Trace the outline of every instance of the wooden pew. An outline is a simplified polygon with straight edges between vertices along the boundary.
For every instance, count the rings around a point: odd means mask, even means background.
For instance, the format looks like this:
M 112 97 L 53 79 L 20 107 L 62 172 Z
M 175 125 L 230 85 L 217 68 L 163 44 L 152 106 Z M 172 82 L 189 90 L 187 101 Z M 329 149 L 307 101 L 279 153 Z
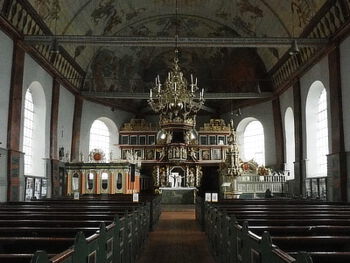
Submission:
M 201 211 L 197 212 L 199 221 L 205 217 L 208 230 L 208 236 L 213 239 L 213 248 L 217 251 L 223 251 L 221 247 L 230 247 L 232 243 L 238 241 L 232 240 L 222 242 L 229 231 L 238 232 L 235 230 L 229 230 L 228 221 L 232 226 L 234 221 L 248 229 L 248 221 L 249 223 L 249 230 L 261 236 L 266 235 L 266 231 L 270 231 L 269 239 L 280 248 L 292 256 L 297 257 L 301 260 L 309 260 L 312 258 L 313 262 L 330 262 L 334 263 L 350 261 L 350 207 L 342 203 L 333 204 L 329 203 L 290 201 L 275 201 L 271 202 L 263 200 L 254 205 L 253 201 L 239 201 L 237 202 L 225 202 L 215 205 L 209 214 L 201 215 Z M 301 250 L 310 252 L 307 256 L 301 259 L 300 249 Z M 228 262 L 225 257 L 220 258 L 222 262 Z M 255 239 L 260 239 L 252 234 Z M 227 249 L 225 254 L 230 253 Z M 202 205 L 198 208 L 203 209 Z
M 124 202 L 103 200 L 103 202 L 92 200 L 73 202 L 72 201 L 60 203 L 55 201 L 46 200 L 26 203 L 21 203 L 17 202 L 4 205 L 0 205 L 0 262 L 28 262 L 33 255 L 28 250 L 37 249 L 40 245 L 41 249 L 45 248 L 49 254 L 48 257 L 54 257 L 54 261 L 59 262 L 70 253 L 62 252 L 64 245 L 69 244 L 67 248 L 73 244 L 74 236 L 78 231 L 83 231 L 91 240 L 100 235 L 94 234 L 90 236 L 103 219 L 108 225 L 107 230 L 117 227 L 123 231 L 117 235 L 120 239 L 118 246 L 122 257 L 129 258 L 127 262 L 131 262 L 131 252 L 136 254 L 142 246 L 147 235 L 148 229 L 147 225 L 151 227 L 149 205 L 147 214 L 138 212 L 144 204 L 135 204 Z M 22 248 L 26 246 L 28 251 L 17 251 L 8 249 L 14 247 L 18 249 Z M 49 250 L 53 247 L 61 251 Z M 59 241 L 61 245 L 52 245 Z M 116 223 L 116 217 L 118 221 L 123 223 Z M 62 258 L 61 253 L 66 255 Z M 104 231 L 99 228 L 100 233 Z M 90 247 L 85 249 L 89 251 Z

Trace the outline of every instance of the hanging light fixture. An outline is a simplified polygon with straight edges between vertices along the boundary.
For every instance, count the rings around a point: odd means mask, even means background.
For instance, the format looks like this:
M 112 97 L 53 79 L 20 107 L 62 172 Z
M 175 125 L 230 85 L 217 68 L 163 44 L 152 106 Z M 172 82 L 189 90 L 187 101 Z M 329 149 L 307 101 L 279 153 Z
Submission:
M 291 45 L 290 49 L 289 50 L 289 54 L 290 56 L 294 56 L 298 54 L 300 51 L 297 43 L 297 39 L 294 38 L 295 37 L 294 20 L 294 12 L 292 9 L 292 35 L 293 39 Z
M 57 13 L 55 17 L 54 28 L 54 35 L 52 39 L 52 41 L 50 45 L 49 53 L 52 54 L 58 54 L 60 53 L 59 49 L 59 45 L 56 37 L 57 18 Z
M 54 37 L 51 43 L 49 52 L 52 54 L 58 54 L 60 53 L 59 49 L 59 45 L 57 39 L 55 38 Z
M 162 127 L 169 124 L 177 124 L 189 126 L 194 128 L 196 123 L 196 115 L 204 103 L 204 89 L 199 90 L 197 78 L 194 79 L 193 75 L 190 76 L 190 82 L 184 77 L 179 65 L 178 55 L 179 51 L 177 48 L 178 30 L 178 8 L 176 0 L 175 19 L 176 17 L 175 48 L 175 56 L 173 62 L 172 68 L 168 74 L 167 78 L 164 84 L 161 83 L 159 75 L 155 78 L 155 86 L 150 91 L 148 103 L 155 112 L 160 114 L 160 126 Z
M 199 90 L 197 78 L 194 79 L 193 75 L 191 74 L 191 79 L 190 84 L 183 75 L 183 74 L 178 63 L 178 51 L 176 48 L 175 52 L 175 56 L 172 69 L 168 74 L 167 78 L 164 84 L 162 86 L 159 75 L 155 78 L 155 86 L 150 91 L 148 103 L 156 113 L 160 113 L 160 125 L 162 126 L 173 123 L 184 124 L 194 127 L 195 125 L 195 118 L 197 113 L 201 108 L 204 103 L 204 89 Z
M 300 51 L 299 47 L 298 46 L 297 41 L 296 39 L 292 41 L 292 43 L 291 47 L 289 51 L 289 55 L 292 56 L 297 55 Z

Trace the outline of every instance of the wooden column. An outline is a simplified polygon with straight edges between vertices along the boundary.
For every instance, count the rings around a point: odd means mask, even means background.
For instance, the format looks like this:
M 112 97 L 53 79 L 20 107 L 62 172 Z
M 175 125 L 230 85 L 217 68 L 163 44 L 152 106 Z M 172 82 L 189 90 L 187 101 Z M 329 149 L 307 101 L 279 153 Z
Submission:
M 303 167 L 305 164 L 303 152 L 303 147 L 302 124 L 302 118 L 301 101 L 300 82 L 299 80 L 293 85 L 294 108 L 294 116 L 295 138 L 295 159 L 294 168 L 295 178 L 294 193 L 297 195 L 305 195 L 305 175 Z
M 50 149 L 51 171 L 51 177 L 52 197 L 57 197 L 60 195 L 59 188 L 60 190 L 59 171 L 58 148 L 58 123 L 59 103 L 60 89 L 60 85 L 56 78 L 53 79 L 52 92 L 51 117 L 50 130 Z
M 8 189 L 7 193 L 8 201 L 18 201 L 20 198 L 20 169 L 21 157 L 23 159 L 23 155 L 20 148 L 21 120 L 22 101 L 23 87 L 23 80 L 24 64 L 25 52 L 16 42 L 14 46 L 12 65 L 12 71 L 10 93 L 9 104 L 8 127 L 7 147 L 8 149 Z
M 331 125 L 331 139 L 332 151 L 328 156 L 328 177 L 332 180 L 329 180 L 329 187 L 333 193 L 331 197 L 334 201 L 347 201 L 347 167 L 344 143 L 344 133 L 343 122 L 341 81 L 340 64 L 340 53 L 338 46 L 328 54 L 329 72 L 329 88 L 330 92 L 329 96 L 330 100 L 330 110 L 332 118 L 329 122 Z
M 272 101 L 273 113 L 274 124 L 275 132 L 275 142 L 276 162 L 276 169 L 283 170 L 284 168 L 284 159 L 285 161 L 284 154 L 284 150 L 283 129 L 282 118 L 281 116 L 280 101 L 278 97 Z
M 52 93 L 52 98 L 51 113 L 50 134 L 50 158 L 53 159 L 58 159 L 57 139 L 58 135 L 57 133 L 58 131 L 57 126 L 58 128 L 58 121 L 59 103 L 60 89 L 60 85 L 57 80 L 58 79 L 53 78 Z
M 80 137 L 81 122 L 82 112 L 83 100 L 80 96 L 76 95 L 75 100 L 74 114 L 73 121 L 72 139 L 71 150 L 71 161 L 75 161 L 79 160 Z

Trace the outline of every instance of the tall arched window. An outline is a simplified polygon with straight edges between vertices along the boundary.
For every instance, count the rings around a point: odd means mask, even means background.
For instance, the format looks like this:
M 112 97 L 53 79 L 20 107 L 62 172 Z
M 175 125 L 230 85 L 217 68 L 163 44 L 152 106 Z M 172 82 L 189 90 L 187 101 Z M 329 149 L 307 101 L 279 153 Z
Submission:
M 294 172 L 295 152 L 295 138 L 294 121 L 294 117 L 293 110 L 289 107 L 288 107 L 285 113 L 284 123 L 285 129 L 285 145 L 286 157 L 285 170 L 287 170 L 289 175 L 286 179 L 294 179 Z
M 99 149 L 103 151 L 105 155 L 107 161 L 109 161 L 110 145 L 110 132 L 107 126 L 103 121 L 99 120 L 95 120 L 92 125 L 90 130 L 90 134 L 89 151 L 93 150 L 94 149 Z
M 265 165 L 265 160 L 264 137 L 264 132 L 262 124 L 259 121 L 255 120 L 248 123 L 244 131 L 243 138 L 244 156 L 246 161 L 253 159 L 260 165 Z
M 311 86 L 309 90 L 306 102 L 305 114 L 306 116 L 307 148 L 307 158 L 308 162 L 307 177 L 327 176 L 327 155 L 329 151 L 328 144 L 328 129 L 327 106 L 327 92 L 322 82 L 320 81 L 315 81 Z
M 327 155 L 329 151 L 328 148 L 328 131 L 327 108 L 327 98 L 326 91 L 327 90 L 323 89 L 318 100 L 317 126 L 317 162 L 318 174 L 322 175 L 326 175 L 327 173 Z
M 29 88 L 26 92 L 25 96 L 24 109 L 23 140 L 23 152 L 25 153 L 24 158 L 24 171 L 25 175 L 32 175 L 33 171 L 33 156 L 32 154 L 33 150 L 32 148 L 33 144 L 34 112 L 34 107 L 32 95 L 32 94 Z

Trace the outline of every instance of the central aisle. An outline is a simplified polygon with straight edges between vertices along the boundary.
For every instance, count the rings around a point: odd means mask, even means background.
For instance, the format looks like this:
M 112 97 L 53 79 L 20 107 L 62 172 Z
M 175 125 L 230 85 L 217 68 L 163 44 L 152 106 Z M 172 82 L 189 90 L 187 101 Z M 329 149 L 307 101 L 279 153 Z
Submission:
M 209 251 L 209 247 L 207 239 L 204 232 L 201 232 L 199 227 L 195 219 L 195 214 L 194 209 L 187 210 L 181 211 L 163 211 L 161 215 L 159 223 L 154 232 L 150 232 L 148 243 L 146 246 L 138 263 L 180 263 L 178 262 L 194 263 L 198 262 L 203 263 L 213 263 L 215 262 Z

